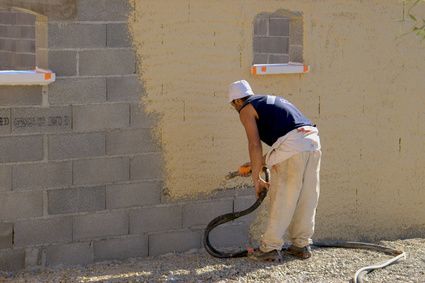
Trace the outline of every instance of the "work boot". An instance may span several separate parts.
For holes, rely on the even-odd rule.
[[[259,261],[272,262],[281,262],[283,261],[283,257],[281,251],[275,250],[270,251],[268,252],[264,252],[259,249],[255,249],[253,252],[249,253],[248,254],[248,258]]]
[[[301,248],[293,245],[290,245],[288,248],[284,249],[282,249],[282,251],[288,254],[296,257],[300,259],[307,259],[311,257],[312,255],[310,244],[304,247]]]

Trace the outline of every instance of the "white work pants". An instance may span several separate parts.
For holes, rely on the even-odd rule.
[[[269,214],[266,229],[261,241],[261,245],[260,249],[265,253],[274,249],[279,250],[283,247],[283,237],[286,231],[292,244],[298,247],[303,247],[311,243],[311,238],[314,232],[315,216],[320,190],[319,177],[321,154],[320,150],[300,152],[296,154],[284,161],[274,165],[271,169],[271,181],[269,191],[270,197]]]

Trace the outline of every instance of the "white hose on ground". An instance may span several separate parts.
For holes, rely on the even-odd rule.
[[[403,253],[395,257],[383,262],[382,263],[364,267],[359,269],[355,274],[353,279],[354,283],[362,283],[363,281],[362,279],[363,273],[368,273],[376,269],[384,268],[385,267],[391,264],[396,262],[401,259],[406,259],[406,254],[404,251]]]
[[[381,263],[368,266],[361,268],[357,270],[352,280],[355,283],[363,283],[363,275],[377,269],[383,268],[391,264],[396,262],[401,259],[405,259],[407,254],[403,251],[380,245],[376,244],[362,242],[338,241],[333,242],[314,242],[313,245],[317,247],[326,248],[338,248],[361,249],[374,250],[380,252],[391,255],[395,257]]]

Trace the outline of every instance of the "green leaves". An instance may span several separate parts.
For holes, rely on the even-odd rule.
[[[423,40],[425,40],[425,15],[421,15],[421,19],[418,19],[416,15],[414,15],[415,10],[420,4],[423,5],[425,4],[425,0],[403,0],[403,20],[401,21],[405,21],[405,14],[407,14],[408,18],[413,22],[412,30],[408,33],[412,32],[416,34],[418,36]],[[405,12],[405,7],[408,7],[407,12]]]

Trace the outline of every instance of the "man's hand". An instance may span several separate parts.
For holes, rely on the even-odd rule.
[[[256,195],[258,199],[262,191],[267,190],[269,189],[270,183],[266,182],[259,178],[254,182],[254,183],[256,194]]]

